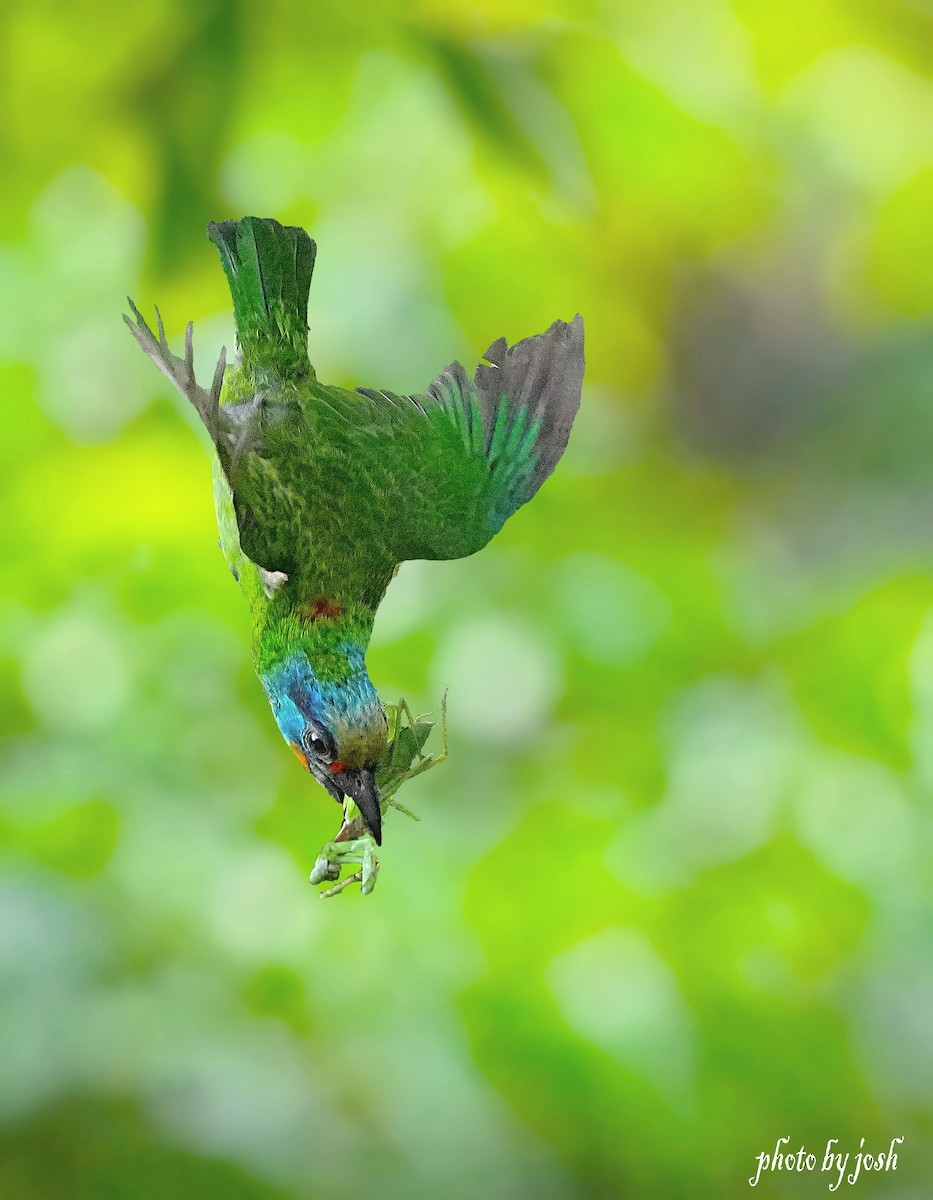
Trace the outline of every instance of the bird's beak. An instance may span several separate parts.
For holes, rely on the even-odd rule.
[[[366,768],[333,773],[331,777],[334,783],[355,802],[377,845],[381,845],[381,810],[373,770]]]

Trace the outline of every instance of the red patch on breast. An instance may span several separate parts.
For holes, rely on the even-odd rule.
[[[315,621],[323,618],[332,619],[342,614],[343,610],[341,605],[324,597],[318,597],[312,602],[306,603],[300,610],[301,614],[309,621]]]

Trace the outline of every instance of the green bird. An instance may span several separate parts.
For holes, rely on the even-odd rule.
[[[386,798],[379,793],[380,776],[394,788],[424,743],[425,722],[418,723],[406,764],[388,766],[400,730],[395,709],[393,733],[364,663],[376,610],[401,562],[416,559],[444,560],[469,556],[485,546],[515,511],[534,496],[563,453],[579,406],[584,366],[582,318],[554,322],[546,332],[509,346],[502,337],[491,345],[471,378],[458,361],[448,366],[420,393],[405,396],[363,387],[353,391],[321,383],[309,359],[307,309],[317,246],[304,230],[254,216],[208,224],[207,235],[219,252],[233,300],[238,355],[230,367],[222,351],[209,389],[198,385],[193,369],[192,324],[187,325],[184,358],[171,353],[158,310],[155,334],[132,302],[126,322],[144,351],[197,411],[214,445],[214,491],[222,552],[251,609],[254,664],[283,736],[304,766],[344,808],[344,827],[319,858],[311,881],[337,878],[341,861],[360,861],[365,891],[374,882]]]

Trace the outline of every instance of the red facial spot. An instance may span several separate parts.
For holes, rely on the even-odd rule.
[[[332,773],[342,773],[348,768],[339,760],[331,763],[328,768]]]
[[[333,619],[342,614],[343,608],[339,603],[329,600],[325,597],[320,597],[302,607],[302,614],[310,621],[315,621],[323,618]]]

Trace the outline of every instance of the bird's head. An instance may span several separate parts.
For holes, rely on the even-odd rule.
[[[348,646],[335,664],[331,659],[326,669],[316,668],[302,651],[294,654],[264,675],[263,681],[279,727],[296,756],[339,803],[348,795],[359,809],[377,844],[381,844],[381,809],[374,774],[387,752],[387,718],[365,669],[362,652]]]

